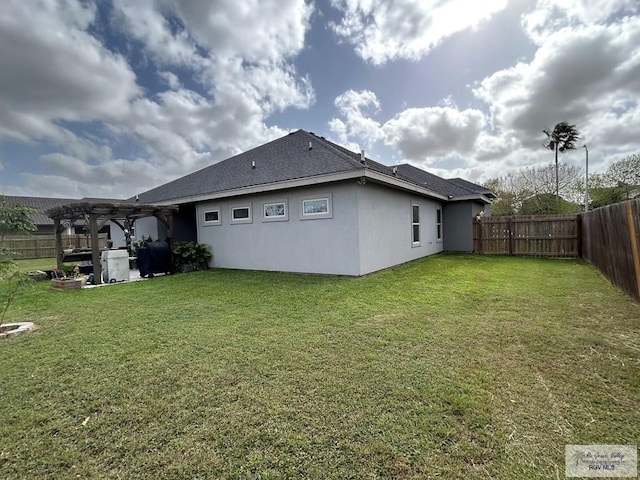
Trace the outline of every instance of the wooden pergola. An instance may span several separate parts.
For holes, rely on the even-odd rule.
[[[56,240],[57,265],[60,270],[63,262],[62,232],[76,220],[83,219],[90,233],[94,279],[95,284],[102,283],[98,234],[99,230],[109,221],[119,226],[125,234],[128,248],[130,239],[129,235],[130,227],[136,219],[153,216],[157,218],[167,226],[167,235],[170,246],[173,235],[173,216],[180,208],[176,205],[155,205],[149,204],[127,203],[78,202],[64,205],[47,210],[46,214],[54,220],[54,228]]]

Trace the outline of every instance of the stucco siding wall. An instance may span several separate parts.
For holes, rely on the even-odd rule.
[[[135,238],[132,238],[132,242],[136,242],[141,240],[143,236],[152,238],[152,240],[165,239],[160,237],[159,224],[163,223],[155,217],[145,217],[136,220],[134,226]]]
[[[473,233],[472,226],[474,210],[471,202],[454,202],[444,205],[444,230],[445,236],[444,249],[448,252],[469,252],[473,250]]]
[[[114,248],[120,248],[126,246],[126,241],[124,233],[122,229],[117,225],[110,221],[108,223],[110,230],[110,237]]]
[[[200,203],[196,209],[199,241],[209,244],[213,255],[212,266],[224,268],[353,275],[359,275],[357,203],[356,182],[285,191]],[[302,205],[303,199],[329,198],[330,215],[321,214],[314,217],[302,216]],[[287,207],[286,219],[265,219],[263,215],[263,204],[285,202]],[[251,220],[244,223],[233,223],[232,218],[232,208],[250,206]],[[219,210],[219,224],[206,224],[205,211]]]
[[[483,203],[471,201],[463,201],[449,203],[444,206],[444,231],[445,237],[444,250],[448,252],[473,252],[473,216],[479,211],[486,209],[486,207]]]
[[[437,240],[436,225],[436,209],[441,207],[440,202],[398,191],[373,183],[357,187],[358,197],[360,260],[361,264],[360,273],[362,275],[422,257],[443,251],[443,242]],[[418,205],[420,214],[420,245],[412,245],[412,204]]]

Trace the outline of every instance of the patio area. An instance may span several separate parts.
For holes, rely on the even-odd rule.
[[[108,283],[104,282],[99,284],[88,284],[83,286],[82,288],[92,288],[99,287],[116,285],[120,285],[132,282],[147,280],[153,279],[155,277],[168,275],[164,273],[159,273],[151,274],[154,276],[148,276],[142,277],[138,269],[131,269],[129,272],[129,279],[115,282]]]

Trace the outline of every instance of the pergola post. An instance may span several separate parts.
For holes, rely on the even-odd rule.
[[[59,271],[63,270],[62,269],[64,252],[63,251],[61,231],[61,224],[60,219],[56,217],[54,220],[55,244],[56,256],[56,266]]]
[[[173,245],[173,216],[174,215],[171,214],[167,215],[167,242],[170,249],[170,251],[172,251]]]
[[[173,238],[173,224],[174,226],[173,217],[173,213],[155,213],[154,216],[158,219],[163,222],[167,229],[166,241],[171,251],[172,250]]]
[[[97,216],[94,214],[89,214],[89,227],[91,239],[92,258],[94,279],[94,284],[97,285],[102,283],[101,273],[100,258],[99,242],[98,237],[98,231]]]

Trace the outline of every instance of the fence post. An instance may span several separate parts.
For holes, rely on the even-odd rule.
[[[583,258],[582,235],[582,226],[583,214],[578,214],[576,218],[576,224],[577,246],[577,255],[579,259]]]
[[[508,247],[509,255],[513,257],[513,240],[512,223],[513,217],[509,216],[507,225],[509,238],[508,239]]]
[[[638,250],[638,244],[636,234],[635,221],[633,216],[632,207],[632,202],[627,200],[626,205],[626,211],[628,224],[629,234],[631,242],[631,246],[633,259],[636,283],[636,288],[640,298],[640,256]]]

